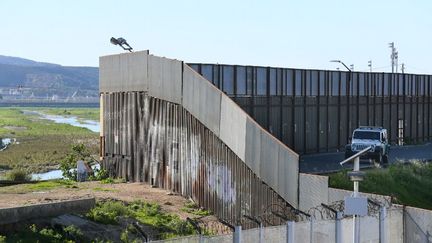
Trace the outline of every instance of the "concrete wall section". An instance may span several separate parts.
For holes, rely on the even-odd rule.
[[[263,181],[270,185],[273,188],[280,193],[282,197],[286,198],[289,196],[285,195],[285,187],[289,187],[291,185],[279,185],[278,180],[279,172],[278,174],[279,164],[278,166],[279,158],[279,147],[277,141],[263,132],[261,132],[261,138],[260,143],[261,141],[260,149],[261,147],[260,158],[260,175]]]
[[[320,205],[321,203],[325,203],[329,201],[328,188],[328,176],[323,176],[307,174],[300,173],[299,184],[299,190],[300,194],[299,199],[299,204],[300,210],[306,211],[311,208]]]
[[[410,207],[407,206],[405,209],[406,209],[406,213],[409,215],[405,216],[410,218],[406,221],[408,222],[412,222],[413,226],[409,227],[416,229],[418,235],[422,235],[423,237],[428,239],[428,242],[432,242],[432,211],[418,208]]]
[[[282,191],[286,197],[284,197],[287,201],[291,202],[295,207],[299,207],[298,192],[299,194],[299,172],[298,155],[293,152],[285,147],[284,145],[279,146],[278,167],[278,190]]]
[[[232,100],[226,96],[224,94],[221,99],[221,105],[220,128],[220,137],[223,142],[243,161],[245,161],[245,150],[246,128],[246,120],[247,116],[245,112]]]
[[[258,175],[262,174],[261,173],[260,171],[261,157],[261,134],[264,132],[250,119],[252,118],[248,118],[246,124],[246,133],[245,162],[248,166],[250,168]]]
[[[400,243],[404,242],[404,225],[403,206],[399,205],[393,205],[393,207],[387,211],[387,230],[386,234],[387,238],[387,242],[396,243]]]
[[[110,92],[133,91],[148,91],[148,72],[147,74],[148,51],[139,51],[141,52],[127,53],[100,57],[99,82],[100,92]]]
[[[245,162],[262,180],[273,188],[286,200],[292,205],[298,207],[298,155],[288,149],[276,139],[266,132],[254,121],[249,117],[247,116],[246,125]]]
[[[351,196],[353,192],[351,191],[341,189],[329,188],[328,193],[328,201],[331,205],[332,202],[343,200],[344,200],[345,197],[350,196]],[[391,198],[392,197],[381,195],[368,193],[364,193],[360,192],[360,196],[367,197],[372,200],[379,201],[381,204],[386,206],[386,207],[390,206]]]
[[[51,203],[31,205],[19,207],[9,208],[0,208],[0,225],[9,224],[27,220],[32,219],[36,219],[46,217],[50,217],[57,216],[62,214],[79,213],[83,213],[88,211],[95,206],[95,198],[84,198],[86,199],[81,199],[64,201]]]
[[[182,90],[182,62],[177,60],[160,57],[149,55],[148,58],[148,70],[149,90],[149,94],[154,97],[169,101],[177,104],[181,104]]]
[[[201,122],[214,133],[219,136],[221,108],[221,93],[218,89],[187,65],[184,65],[183,80],[183,92],[182,103],[183,107],[196,117]]]

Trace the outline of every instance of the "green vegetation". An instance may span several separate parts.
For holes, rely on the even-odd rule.
[[[44,181],[30,184],[14,185],[15,186],[0,187],[0,194],[15,193],[24,193],[51,190],[57,188],[78,188],[77,183],[74,182],[69,180],[51,180],[49,181]]]
[[[72,145],[71,151],[67,154],[63,160],[61,161],[60,168],[64,177],[71,180],[76,181],[77,179],[77,170],[74,169],[77,168],[77,160],[81,160],[88,163],[89,164],[94,160],[91,156],[91,152],[90,151],[83,143],[79,144]],[[97,178],[93,176],[94,179],[98,179],[100,176],[100,179],[106,179],[101,177],[107,177],[108,173],[104,170],[103,169],[101,175],[98,175]]]
[[[91,220],[104,224],[119,224],[119,217],[127,217],[132,218],[140,222],[140,223],[152,226],[160,232],[160,238],[165,239],[194,234],[194,229],[192,225],[185,220],[181,220],[178,216],[164,212],[159,204],[143,202],[141,201],[135,201],[127,205],[122,202],[114,201],[105,201],[107,202],[98,203],[96,207],[91,210],[86,216]],[[123,237],[127,237],[125,234]]]
[[[99,223],[106,224],[117,224],[118,222],[118,218],[121,216],[128,216],[130,212],[128,208],[121,202],[117,201],[106,201],[108,202],[98,203],[95,208],[91,209],[89,213],[85,216],[91,220]]]
[[[6,176],[6,179],[9,180],[13,181],[20,182],[30,181],[31,179],[31,175],[27,172],[25,170],[19,169],[14,169],[10,171],[9,171]]]
[[[194,202],[190,201],[190,202],[185,203],[184,207],[181,210],[185,212],[186,212],[200,216],[207,216],[211,214],[211,212],[202,208],[201,208]]]
[[[66,124],[59,124],[48,120],[42,119],[37,114],[32,114],[24,113],[23,110],[33,110],[51,113],[57,113],[64,110],[64,108],[0,108],[0,137],[5,138],[15,138],[19,144],[13,144],[0,153],[0,168],[8,169],[17,168],[32,172],[43,172],[57,168],[61,160],[66,156],[72,144],[84,143],[92,154],[98,154],[98,134],[84,128],[76,127]],[[99,109],[82,108],[78,109],[73,109],[73,114],[87,118],[91,117],[93,118],[99,113]]]
[[[0,239],[0,243],[3,242],[44,242],[63,243],[84,242],[84,238],[83,234],[79,229],[74,226],[63,227],[60,229],[56,229],[48,227],[44,227],[40,229],[34,224],[27,229],[21,230],[7,237],[1,238]]]
[[[373,193],[392,196],[393,202],[406,205],[428,209],[432,210],[432,190],[429,189],[432,188],[432,164],[418,163],[413,163],[411,164],[397,164],[391,165],[386,169],[381,169],[367,170],[365,179],[360,184],[360,191],[363,192]],[[330,175],[329,183],[331,187],[352,190],[353,185],[347,176],[346,171],[343,171]]]

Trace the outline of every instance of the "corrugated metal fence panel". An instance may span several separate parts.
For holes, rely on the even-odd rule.
[[[111,175],[125,178],[129,181],[144,181],[179,193],[184,196],[193,198],[202,206],[211,210],[220,218],[232,224],[242,223],[246,228],[254,225],[242,216],[247,215],[264,218],[267,225],[283,222],[270,212],[275,208],[288,210],[292,207],[268,185],[263,182],[240,158],[213,133],[181,106],[176,104],[152,97],[142,92],[128,92],[126,93],[109,93],[103,94],[103,103],[105,157],[103,163],[103,167],[109,169]],[[296,162],[297,157],[285,157],[284,164],[289,164],[292,160]],[[284,186],[298,188],[295,181],[294,185]],[[277,174],[278,164],[275,164]]]

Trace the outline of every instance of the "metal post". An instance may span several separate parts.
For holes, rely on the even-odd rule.
[[[295,241],[294,242],[295,237],[294,236],[294,232],[295,222],[293,221],[288,221],[287,224],[287,232],[286,237],[287,243],[294,243]]]
[[[337,243],[342,243],[342,229],[341,222],[342,216],[342,212],[337,212],[336,215],[336,224],[335,241]]]
[[[235,226],[234,232],[233,243],[241,243],[241,226]]]
[[[264,237],[263,231],[263,227],[262,223],[260,223],[259,228],[259,243],[263,243],[264,242],[263,235]]]
[[[353,215],[353,242],[355,243],[359,243],[360,241],[360,226],[359,221],[360,219],[355,215]],[[354,159],[354,166],[353,171],[359,171],[360,169],[360,160],[359,156]],[[358,197],[359,189],[359,181],[354,181],[354,197]]]
[[[314,233],[313,223],[313,219],[314,218],[310,217],[310,243],[313,243],[314,241],[314,236],[313,232]]]
[[[387,242],[386,231],[386,224],[387,210],[385,206],[383,206],[380,208],[379,219],[379,227],[380,243],[384,243]]]

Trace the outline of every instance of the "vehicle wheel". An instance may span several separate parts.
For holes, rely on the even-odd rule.
[[[383,155],[382,157],[382,161],[384,164],[388,164],[388,155]]]

